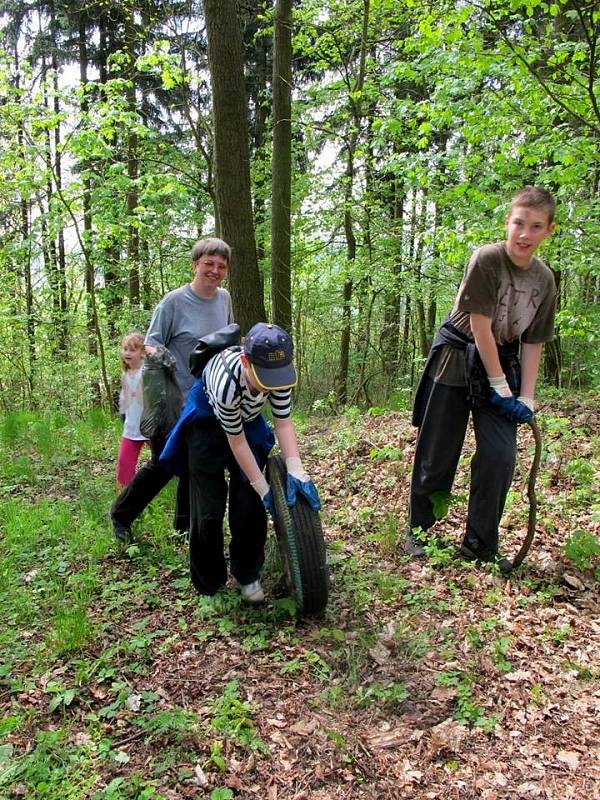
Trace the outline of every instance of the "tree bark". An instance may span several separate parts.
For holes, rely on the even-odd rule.
[[[413,269],[414,279],[414,285],[413,289],[416,308],[417,326],[417,333],[421,357],[426,359],[430,344],[427,329],[427,320],[425,308],[425,277],[423,273],[423,264],[424,234],[427,204],[427,196],[423,191],[420,201],[420,208],[417,216],[416,208],[417,198],[414,196],[415,209],[413,218],[414,224],[412,233],[414,244]]]
[[[54,179],[57,191],[62,192],[62,165],[61,148],[60,103],[58,78],[57,35],[57,26],[56,13],[54,1],[50,0],[49,6],[50,18],[50,27],[52,44],[51,51],[51,65],[53,72],[53,109],[56,121],[54,127]],[[69,327],[67,317],[67,310],[66,257],[63,225],[61,221],[58,227],[57,240],[58,248],[56,264],[56,271],[59,315],[58,321],[57,338],[58,350],[66,357],[68,346]],[[50,198],[48,204],[50,210]]]
[[[291,272],[291,117],[292,67],[292,0],[277,0],[275,7],[273,74],[273,130],[272,185],[271,250],[271,286],[273,317],[274,322],[290,332],[292,324]]]
[[[42,214],[42,232],[47,238],[47,242],[44,246],[45,264],[47,271],[47,278],[50,289],[53,334],[52,339],[52,348],[54,356],[59,358],[62,350],[61,343],[62,337],[60,332],[61,324],[61,300],[57,246],[56,240],[52,228],[44,218],[43,200],[40,200],[40,210]],[[52,177],[55,173],[53,165],[52,143],[51,130],[47,128],[45,134],[45,151],[44,156],[47,170],[46,189],[47,213],[48,220],[50,220],[53,207],[54,189]],[[49,103],[47,82],[48,74],[48,68],[45,58],[42,58],[42,73],[44,77],[43,100],[45,108],[49,111]]]
[[[384,301],[384,317],[381,338],[381,344],[384,366],[384,370],[388,380],[388,391],[390,391],[395,379],[399,372],[400,362],[399,358],[400,342],[400,282],[402,270],[402,259],[404,212],[404,191],[401,178],[395,178],[390,181],[391,197],[389,201],[391,214],[392,228],[394,235],[395,246],[390,285],[386,290]]]
[[[270,162],[266,165],[267,155],[264,147],[268,121],[272,110],[270,102],[266,102],[271,87],[273,72],[273,34],[265,27],[264,20],[272,6],[271,0],[254,0],[239,7],[246,62],[245,67],[245,76],[249,106],[253,113],[249,113],[250,133],[250,158],[252,163],[258,162],[258,168],[253,175],[253,200],[257,256],[259,266],[265,258],[267,250],[267,200],[271,193]],[[263,167],[259,161],[265,162]]]
[[[137,113],[136,90],[136,37],[134,19],[135,4],[127,11],[125,31],[125,44],[129,59],[128,68],[128,85],[126,91],[129,112],[131,117],[127,132],[127,165],[128,185],[127,194],[128,234],[127,249],[128,285],[129,301],[132,306],[140,306],[140,277],[138,221],[137,217],[138,197],[137,181],[139,176],[138,153],[138,136],[133,126],[135,117]]]
[[[83,90],[81,97],[81,114],[86,118],[89,108],[89,103],[86,88],[88,84],[88,71],[87,28],[85,13],[81,11],[79,15],[78,36],[80,79],[80,84]],[[97,344],[94,325],[92,295],[94,288],[94,272],[91,262],[86,261],[84,281],[86,301],[86,314],[87,348],[90,355],[97,355]],[[82,164],[83,182],[83,238],[86,245],[92,252],[92,221],[91,198],[91,180],[87,170],[87,165],[84,160]]]
[[[122,286],[121,247],[120,238],[114,232],[105,236],[106,241],[102,249],[102,255],[104,279],[104,287],[101,292],[106,311],[108,334],[109,338],[114,339],[117,335],[117,329],[116,320],[125,298],[125,294]],[[98,64],[100,91],[100,96],[106,99],[105,86],[112,77],[109,64],[109,55],[118,47],[116,43],[117,37],[116,22],[111,16],[102,14],[99,19],[99,35]],[[97,319],[95,291],[90,296],[94,318]],[[91,257],[86,260],[88,269],[92,268]],[[96,330],[98,325],[94,324]]]
[[[352,127],[346,147],[346,159],[344,201],[344,226],[347,250],[347,268],[343,291],[342,322],[339,363],[336,384],[336,398],[339,405],[345,405],[347,401],[351,323],[351,305],[353,290],[353,280],[351,267],[356,259],[356,239],[352,214],[354,175],[354,157],[358,141],[363,113],[361,100],[366,68],[367,39],[370,9],[370,0],[363,0],[364,4],[362,27],[362,35],[358,75],[353,86],[349,88],[349,103],[352,121]]]
[[[555,387],[560,388],[562,384],[562,357],[560,335],[559,331],[555,330],[555,335],[552,341],[547,343],[544,349],[544,359],[543,366],[546,379]],[[562,274],[561,270],[551,269],[554,275],[557,291],[557,311],[561,309],[561,290]]]
[[[211,78],[214,126],[214,146],[216,193],[222,237],[232,246],[232,259],[230,271],[230,284],[235,317],[244,332],[256,322],[266,319],[261,279],[259,274],[253,223],[250,181],[247,104],[244,82],[242,37],[235,0],[203,0],[207,33],[209,67]]]

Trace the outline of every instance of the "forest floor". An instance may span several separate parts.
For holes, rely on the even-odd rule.
[[[265,607],[248,609],[231,586],[210,602],[195,595],[187,577],[186,542],[169,528],[172,487],[156,500],[135,527],[135,543],[124,549],[115,543],[107,520],[118,431],[115,423],[98,414],[74,423],[57,413],[39,417],[27,413],[2,419],[0,430],[0,799],[105,800],[211,799],[313,800],[425,798],[433,800],[600,799],[600,480],[600,411],[593,395],[569,401],[548,400],[540,412],[544,449],[537,487],[539,508],[536,538],[525,564],[507,581],[494,566],[474,566],[454,556],[464,522],[472,437],[469,433],[448,515],[437,524],[427,560],[408,560],[400,549],[415,436],[407,413],[350,410],[341,417],[299,419],[303,458],[321,493],[331,584],[329,604],[322,618],[300,619],[281,590],[281,576],[271,552],[264,573]],[[525,535],[528,509],[526,487],[533,446],[530,429],[520,428],[518,468],[502,525],[501,546],[514,555]]]

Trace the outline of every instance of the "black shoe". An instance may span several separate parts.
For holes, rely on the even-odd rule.
[[[129,544],[132,540],[132,535],[130,527],[123,525],[114,518],[111,513],[110,517],[114,535],[117,540],[118,541],[123,544]]]
[[[483,546],[476,547],[463,541],[459,549],[460,554],[466,561],[475,561],[485,563],[497,563],[500,571],[503,575],[507,575],[512,569],[512,562],[508,559],[499,556]]]
[[[404,546],[404,553],[414,558],[423,558],[426,556],[425,543],[420,540],[410,531],[406,535]]]

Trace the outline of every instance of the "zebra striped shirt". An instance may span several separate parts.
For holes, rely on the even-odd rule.
[[[225,349],[211,358],[203,372],[204,387],[209,402],[216,416],[227,435],[235,436],[243,433],[243,423],[256,418],[260,414],[268,399],[274,418],[285,419],[291,415],[291,389],[255,393],[247,386],[240,358],[241,347]]]

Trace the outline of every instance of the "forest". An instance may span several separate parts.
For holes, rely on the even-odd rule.
[[[285,800],[476,800],[575,800],[600,796],[599,704],[600,470],[600,80],[600,6],[593,0],[102,0],[0,0],[0,616],[0,800],[177,800],[181,798]],[[115,494],[114,465],[122,428],[116,410],[123,334],[145,330],[161,297],[192,279],[191,248],[197,239],[215,234],[233,247],[227,285],[242,332],[268,319],[291,331],[298,377],[293,413],[306,465],[319,488],[331,586],[325,615],[305,620],[286,593],[272,535],[263,579],[269,603],[261,610],[244,607],[231,591],[208,603],[190,588],[186,543],[171,527],[174,492],[172,485],[145,511],[128,546],[116,544],[107,515]],[[450,309],[471,252],[482,244],[502,240],[509,199],[525,185],[542,186],[557,198],[556,228],[538,253],[554,274],[558,295],[554,340],[544,346],[536,413],[542,434],[536,538],[526,562],[507,581],[494,565],[472,565],[456,559],[455,543],[466,513],[473,434],[469,432],[454,487],[424,562],[409,561],[401,551],[416,431],[410,424],[411,399],[435,332]],[[530,429],[519,428],[517,469],[502,522],[501,539],[506,551],[517,552],[527,527],[527,480],[535,448]]]
[[[121,333],[146,326],[152,309],[167,290],[183,284],[190,274],[189,251],[196,238],[217,231],[235,248],[230,281],[236,317],[245,330],[261,317],[293,329],[301,375],[299,399],[303,406],[390,403],[409,394],[437,323],[447,312],[473,246],[501,238],[508,199],[524,184],[539,183],[554,192],[559,203],[558,229],[542,254],[555,273],[561,291],[557,336],[544,361],[550,384],[578,388],[597,385],[599,188],[598,9],[593,2],[436,3],[332,2],[212,3],[4,4],[0,71],[2,164],[0,247],[3,363],[0,398],[4,411],[34,407],[56,396],[74,413],[108,401]],[[208,59],[205,16],[214,16],[215,64]],[[212,84],[221,93],[220,106],[212,102]]]

